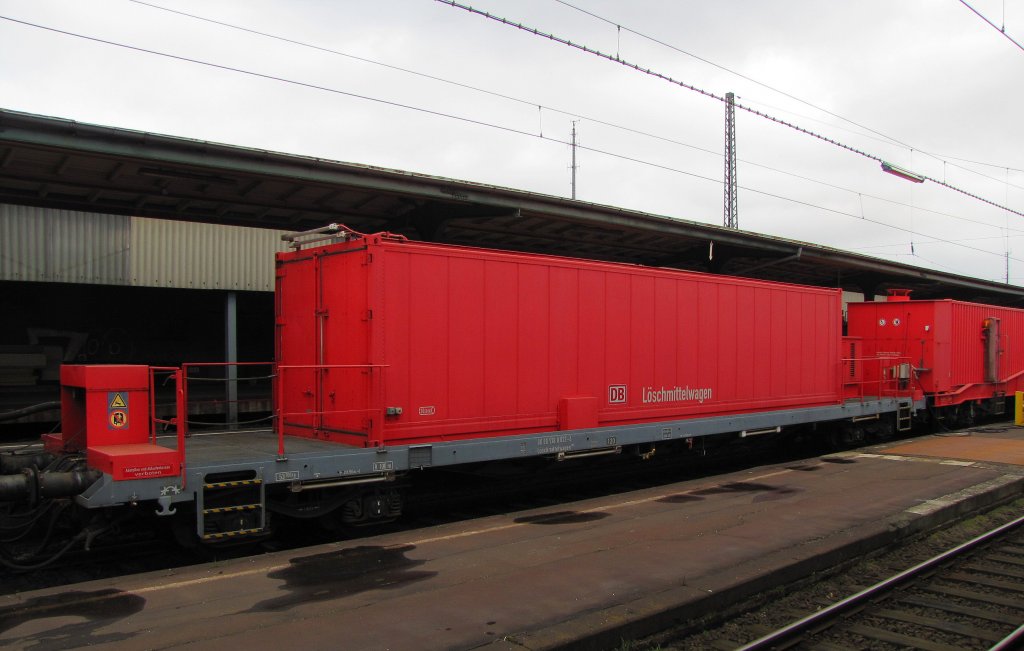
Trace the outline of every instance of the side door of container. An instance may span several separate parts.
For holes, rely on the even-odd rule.
[[[374,316],[369,295],[370,266],[374,253],[368,246],[355,245],[325,251],[318,266],[317,327],[316,347],[319,367],[317,381],[317,408],[322,417],[319,428],[322,438],[362,447],[371,444],[371,432],[381,424],[372,410],[377,369],[371,366],[369,347],[371,326]]]
[[[317,277],[315,270],[318,261],[312,253],[303,252],[299,254],[288,254],[279,256],[276,267],[275,314],[277,374],[275,385],[275,393],[279,415],[283,420],[285,434],[297,436],[314,437],[319,424],[316,403],[317,386],[315,366],[317,362],[316,344],[317,332],[315,305]]]

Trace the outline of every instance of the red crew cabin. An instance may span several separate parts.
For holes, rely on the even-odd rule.
[[[848,334],[861,339],[864,354],[868,356],[900,356],[910,359],[913,371],[908,379],[916,397],[928,397],[934,407],[965,405],[971,411],[976,407],[1002,412],[1006,396],[1024,388],[1024,310],[950,300],[911,301],[907,295],[891,295],[888,302],[852,304],[848,306]]]

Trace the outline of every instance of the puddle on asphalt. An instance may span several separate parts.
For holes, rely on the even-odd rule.
[[[700,496],[683,493],[671,495],[661,498],[655,501],[662,503],[684,503],[704,500],[704,498]]]
[[[147,600],[142,597],[116,589],[110,588],[91,592],[76,591],[33,598],[18,604],[0,608],[0,633],[40,620],[55,618],[83,618],[87,621],[70,623],[58,626],[46,626],[44,630],[17,638],[22,647],[37,649],[65,649],[119,642],[134,637],[135,633],[115,633],[95,634],[96,630],[108,625],[113,621],[126,618],[143,610]]]
[[[837,464],[852,464],[857,463],[857,460],[855,459],[844,457],[825,457],[821,458],[822,462]]]
[[[372,590],[391,589],[436,576],[437,572],[413,569],[426,562],[407,558],[406,554],[416,548],[412,544],[391,547],[363,546],[349,548],[312,556],[291,559],[289,567],[269,573],[268,578],[283,580],[285,584],[280,588],[288,594],[257,603],[246,612],[280,611],[304,604],[341,598]]]
[[[753,502],[758,503],[756,502],[772,501],[784,499],[791,495],[802,492],[802,489],[798,489],[786,486],[782,486],[773,491],[767,492],[754,497]]]
[[[759,492],[778,491],[779,487],[771,485],[752,482],[734,482],[693,491],[689,494],[696,495],[709,495],[729,493],[750,492]]]
[[[546,525],[567,524],[571,524],[591,522],[603,519],[611,514],[604,512],[586,512],[562,511],[558,512],[519,517],[514,520],[515,523],[522,523]]]
[[[799,465],[787,466],[786,469],[796,471],[807,472],[811,472],[819,470],[821,466],[816,464],[810,465],[804,464],[806,465]]]
[[[783,499],[788,496],[801,491],[787,486],[778,486],[753,482],[734,482],[670,496],[656,500],[666,503],[681,503],[703,499],[703,496],[744,493],[762,493],[754,497],[753,502],[769,501]]]

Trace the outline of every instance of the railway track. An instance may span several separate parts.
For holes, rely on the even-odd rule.
[[[740,651],[755,651],[784,648],[877,648],[881,644],[938,651],[952,651],[964,649],[1017,648],[1024,638],[1024,534],[1021,517],[871,586],[847,598],[740,647]]]
[[[628,645],[631,650],[712,649],[754,651],[773,649],[817,649],[825,651],[860,649],[921,649],[927,651],[956,651],[968,649],[1016,649],[1024,647],[1024,517],[1018,517],[1024,499],[998,512],[993,521],[1009,520],[954,546],[948,540],[962,534],[948,532],[892,553],[896,558],[883,556],[862,562],[840,576],[823,579],[812,585],[785,595],[762,595],[760,602],[771,605],[745,612],[698,633],[699,625],[691,625]],[[896,571],[894,565],[910,559],[917,561],[908,569]],[[838,600],[837,594],[844,589],[854,593]],[[935,554],[937,544],[949,546]],[[932,555],[921,560],[927,549]]]

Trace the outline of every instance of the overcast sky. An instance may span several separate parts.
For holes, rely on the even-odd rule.
[[[0,20],[0,107],[100,124],[456,178],[565,197],[570,196],[570,130],[578,120],[577,199],[701,222],[722,223],[724,108],[722,102],[509,26],[430,0],[327,1],[153,0],[151,4],[299,42],[289,43],[125,0],[0,0],[0,16],[220,66],[216,68]],[[472,6],[613,55],[720,96],[732,91],[740,103],[1020,212],[1024,212],[1024,52],[956,0],[754,1],[473,0]],[[807,241],[984,279],[1005,281],[1008,249],[1010,283],[1024,284],[1024,218],[933,183],[916,184],[882,173],[879,163],[737,109],[739,220],[741,229]],[[1024,43],[1024,0],[970,0],[971,6]],[[294,84],[231,70],[227,67],[301,83]]]

